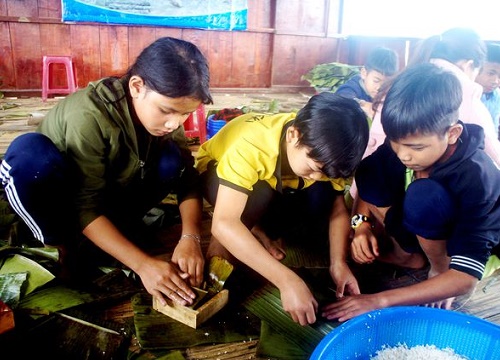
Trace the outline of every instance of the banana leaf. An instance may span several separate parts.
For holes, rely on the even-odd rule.
[[[273,332],[269,332],[261,333],[262,346],[266,356],[275,357],[281,359],[295,359],[300,350],[310,355],[322,338],[332,330],[341,324],[336,321],[328,321],[317,315],[317,319],[314,324],[306,326],[302,326],[294,322],[291,318],[288,313],[284,311],[281,302],[279,290],[271,284],[267,284],[256,291],[244,301],[243,306],[271,327]],[[321,308],[325,304],[335,298],[332,289],[331,280],[328,273],[328,269],[295,269],[299,276],[301,276],[310,287]],[[289,344],[289,351],[281,351],[278,344],[283,341],[283,338],[288,340]],[[266,339],[266,334],[272,334],[272,339]],[[277,334],[281,334],[281,339],[276,340]],[[275,342],[278,342],[274,345],[268,345]]]
[[[135,332],[142,349],[180,349],[198,345],[218,343],[226,343],[240,341],[247,341],[258,338],[259,332],[260,320],[238,305],[228,305],[196,329],[192,328],[157,311],[152,308],[152,299],[150,294],[136,294],[132,299],[132,304],[134,311]]]
[[[226,281],[232,272],[234,267],[227,260],[219,256],[215,256],[210,259],[208,268],[207,290],[210,295],[214,295],[222,290]]]
[[[327,269],[329,266],[329,255],[328,251],[324,251],[319,247],[314,248],[313,246],[309,248],[300,244],[287,243],[286,252],[286,257],[282,261],[283,264],[289,267],[296,268],[304,267],[307,268]]]
[[[29,313],[46,315],[52,312],[55,312],[70,308],[81,304],[93,301],[96,297],[96,296],[87,292],[70,288],[60,285],[59,285],[34,292],[22,299],[19,305],[19,309]]]
[[[55,278],[55,276],[36,262],[24,256],[17,254],[6,259],[0,269],[0,274],[26,272],[29,274],[26,287],[23,290],[22,296],[27,295],[46,284]]]
[[[0,258],[4,258],[13,254],[18,254],[26,256],[31,258],[35,258],[39,262],[42,260],[49,260],[55,262],[59,261],[59,253],[57,248],[53,247],[26,247],[12,246],[8,244],[4,241],[0,241]]]
[[[260,340],[257,349],[257,355],[261,357],[292,360],[301,360],[306,359],[311,355],[289,340],[287,335],[285,335],[274,330],[266,321],[262,321]]]
[[[27,279],[29,273],[25,272],[20,272],[18,273],[0,274],[0,300],[7,304],[10,308],[15,309],[18,305],[21,298],[21,293],[23,285]]]

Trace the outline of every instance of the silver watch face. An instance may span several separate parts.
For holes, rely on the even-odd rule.
[[[365,220],[366,217],[360,214],[357,214],[353,216],[351,220],[351,226],[354,228],[358,227],[360,224],[367,220],[367,219]]]

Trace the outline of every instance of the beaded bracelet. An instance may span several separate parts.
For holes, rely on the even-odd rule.
[[[184,234],[182,235],[181,236],[181,237],[179,241],[180,241],[184,238],[191,238],[195,239],[198,243],[201,243],[201,237],[200,235],[190,234]]]

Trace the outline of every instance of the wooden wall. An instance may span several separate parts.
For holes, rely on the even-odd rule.
[[[21,93],[40,92],[41,87],[42,65],[41,60],[43,55],[72,55],[75,59],[79,87],[85,86],[89,81],[106,76],[123,74],[142,49],[157,38],[164,36],[178,37],[195,43],[206,56],[210,64],[212,88],[266,88],[286,90],[295,90],[309,87],[308,83],[301,80],[301,76],[317,64],[335,61],[362,64],[367,49],[386,42],[382,39],[365,39],[360,42],[337,38],[339,5],[342,0],[248,0],[248,29],[244,31],[218,31],[151,26],[130,26],[89,23],[62,23],[61,18],[61,0],[0,0],[0,90],[5,93],[12,92]],[[404,41],[399,40],[389,44],[404,55]],[[60,83],[64,83],[62,69],[55,69]]]

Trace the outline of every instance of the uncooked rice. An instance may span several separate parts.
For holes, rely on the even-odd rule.
[[[377,351],[375,356],[370,357],[371,360],[427,360],[431,359],[436,360],[467,360],[468,358],[456,354],[453,349],[450,348],[440,349],[433,345],[418,345],[413,347],[409,347],[405,344],[401,344],[395,347],[383,347],[382,350]]]

